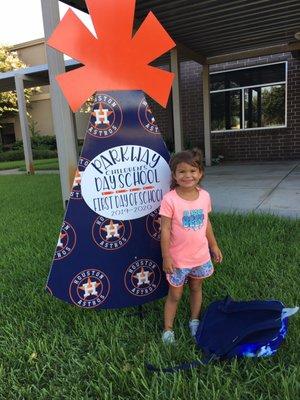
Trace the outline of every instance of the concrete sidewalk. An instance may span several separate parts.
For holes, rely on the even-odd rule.
[[[256,162],[242,163],[225,163],[217,166],[207,167],[205,173],[205,177],[203,181],[203,187],[208,190],[212,197],[213,207],[214,211],[236,212],[243,213],[251,211],[260,212],[266,212],[282,216],[296,218],[300,218],[300,161],[277,161],[275,162]],[[0,175],[21,174],[25,173],[17,170],[11,170],[7,171],[0,171]],[[38,174],[58,173],[58,171],[37,171]]]
[[[246,164],[235,163],[227,164],[223,164],[206,168],[203,186],[211,194],[214,211],[237,212],[242,213],[251,211],[258,212],[264,212],[287,217],[300,218],[300,161],[277,161],[275,162],[250,162]]]
[[[19,171],[19,170],[17,167],[16,169],[2,170],[0,170],[0,176],[3,175],[3,176],[8,175],[26,175],[28,174],[24,171]],[[34,172],[36,173],[34,174],[59,174],[59,171],[57,170],[39,170]]]

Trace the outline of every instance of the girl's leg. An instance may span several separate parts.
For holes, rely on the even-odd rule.
[[[191,320],[200,318],[199,317],[202,303],[202,285],[203,279],[198,279],[190,277],[189,276],[188,280],[190,292],[190,300]]]
[[[169,285],[169,290],[164,309],[164,331],[173,330],[173,324],[177,309],[179,301],[180,301],[183,291],[183,285],[179,287],[176,287]]]

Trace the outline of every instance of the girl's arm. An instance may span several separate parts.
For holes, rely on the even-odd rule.
[[[206,236],[208,241],[209,247],[215,261],[221,263],[223,259],[223,257],[221,251],[218,246],[217,242],[214,235],[211,223],[208,216],[208,218],[206,232]]]
[[[169,249],[170,245],[171,223],[171,218],[165,216],[161,216],[161,249],[163,260],[163,271],[169,274],[173,272],[173,261],[170,254]]]

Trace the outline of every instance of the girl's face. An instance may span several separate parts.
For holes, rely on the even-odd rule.
[[[189,188],[196,187],[198,184],[203,174],[202,173],[198,167],[196,167],[184,162],[178,164],[176,169],[175,174],[173,174],[174,178],[179,186],[183,188]]]

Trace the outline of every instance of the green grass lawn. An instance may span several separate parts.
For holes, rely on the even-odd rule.
[[[34,160],[34,166],[35,170],[58,170],[58,161],[57,157],[52,159],[48,159]],[[0,162],[0,171],[3,170],[14,169],[18,169],[21,171],[26,171],[25,161],[24,160],[20,160],[18,161],[14,161]]]
[[[173,347],[165,347],[160,343],[162,323],[163,300],[145,306],[146,315],[144,319],[128,315],[134,309],[93,311],[80,309],[57,300],[45,292],[44,288],[63,216],[62,202],[60,196],[59,177],[51,175],[23,176],[0,176],[1,210],[0,255],[0,399],[101,400],[171,400],[187,399],[208,400],[286,400],[295,400],[299,398],[300,316],[291,317],[287,339],[274,357],[260,360],[246,359],[200,367],[190,372],[171,374],[149,374],[143,366],[147,362],[163,366],[197,358],[201,355],[196,351],[187,328],[189,314],[186,292],[180,307],[175,327],[178,343]],[[260,215],[239,216],[215,214],[212,219],[215,231],[224,255],[224,263],[217,267],[214,276],[206,281],[204,289],[204,307],[212,301],[223,297],[228,293],[236,299],[279,299],[289,306],[300,305],[299,244],[299,221]]]

